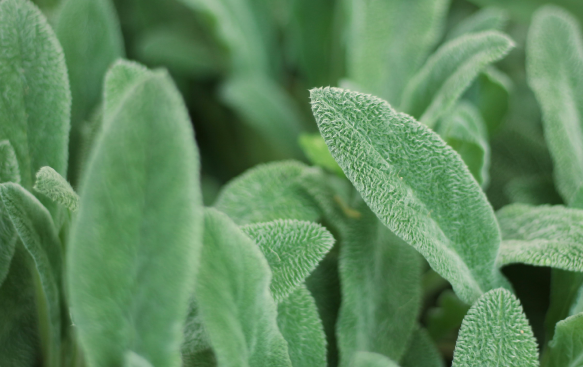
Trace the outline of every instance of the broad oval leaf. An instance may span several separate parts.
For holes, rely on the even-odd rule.
[[[527,56],[527,71],[528,83],[533,90],[541,107],[546,139],[554,164],[554,174],[558,190],[566,203],[571,204],[575,201],[577,192],[583,184],[583,75],[581,71],[583,63],[583,41],[579,24],[570,14],[554,6],[545,6],[535,13],[529,32],[526,46]]]
[[[569,317],[557,323],[552,341],[549,344],[549,349],[543,359],[545,367],[551,367],[580,366],[583,359],[583,313]]]
[[[76,211],[78,208],[79,197],[67,181],[60,175],[50,167],[42,167],[37,174],[35,183],[34,190],[46,196],[55,202],[60,204],[72,211]]]
[[[223,367],[291,367],[287,345],[277,326],[277,307],[269,289],[271,274],[267,262],[256,244],[248,237],[224,214],[214,209],[210,208],[205,211],[204,244],[201,256],[201,263],[196,286],[195,295],[203,323],[219,365]]]
[[[456,345],[452,367],[489,366],[511,367],[512,366],[535,367],[539,366],[537,345],[533,335],[532,330],[517,298],[505,289],[498,289],[487,292],[470,309],[462,324]]]
[[[8,140],[0,141],[0,183],[11,182],[20,183],[20,172],[17,159],[16,154],[12,146]]]
[[[311,222],[292,220],[274,220],[276,221],[252,224],[241,227],[242,231],[250,237],[259,246],[267,261],[273,274],[271,289],[274,299],[278,302],[283,300],[299,286],[314,269],[332,247],[335,241],[330,232],[320,225]]]
[[[395,111],[385,101],[369,95],[332,88],[312,89],[312,108],[322,134],[332,154],[374,213],[391,231],[417,249],[427,260],[433,269],[449,281],[460,298],[470,305],[484,292],[507,284],[502,276],[495,268],[495,261],[500,242],[500,234],[494,213],[484,194],[459,156],[435,133],[409,116]]]
[[[68,283],[72,315],[87,362],[93,366],[123,365],[125,353],[131,350],[147,359],[153,365],[180,366],[181,325],[184,321],[196,271],[202,236],[202,205],[198,169],[198,155],[188,114],[179,94],[166,73],[147,71],[139,81],[127,80],[131,88],[118,85],[116,90],[124,91],[122,100],[109,112],[110,105],[106,103],[105,120],[91,157],[80,189],[81,205],[72,227],[68,255]],[[109,74],[126,73],[127,67],[119,63]],[[110,74],[109,80],[125,81]]]
[[[429,127],[433,127],[439,119],[451,109],[476,77],[489,65],[503,58],[513,47],[513,42],[505,35],[496,31],[488,31],[480,33],[464,35],[445,44],[436,51],[408,84],[404,92],[403,99],[400,109],[406,113],[410,114]]]

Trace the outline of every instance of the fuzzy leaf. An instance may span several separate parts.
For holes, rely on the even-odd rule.
[[[490,136],[500,128],[509,109],[509,100],[513,87],[513,83],[509,76],[492,66],[490,66],[481,73],[465,95],[479,110],[487,127]]]
[[[0,141],[0,183],[9,182],[20,183],[20,172],[17,159],[16,154],[13,148],[8,140]]]
[[[2,183],[0,187],[0,198],[22,243],[28,252],[34,264],[34,277],[38,279],[37,293],[42,298],[36,301],[39,312],[39,320],[44,360],[47,366],[57,367],[61,365],[60,359],[61,349],[61,307],[60,296],[62,264],[61,244],[49,212],[37,199],[20,185],[13,183]]]
[[[462,324],[456,345],[452,367],[461,367],[482,365],[489,366],[511,367],[512,366],[535,367],[539,366],[537,345],[533,335],[532,330],[517,298],[508,291],[503,289],[497,289],[488,292],[479,299],[470,309]]]
[[[70,118],[71,98],[65,62],[62,50],[53,32],[43,15],[29,0],[2,0],[0,6],[0,91],[0,136],[0,140],[9,139],[16,154],[23,187],[29,190],[33,187],[35,173],[43,166],[50,166],[62,175],[66,175],[67,169],[69,122]]]
[[[426,330],[420,327],[418,327],[413,336],[406,353],[403,358],[401,363],[402,367],[446,367],[443,359],[433,341]]]
[[[112,121],[112,117],[117,113],[120,106],[122,106],[125,99],[135,86],[149,76],[148,69],[142,65],[137,63],[125,60],[118,60],[113,65],[105,77],[104,90],[104,103],[102,120],[102,125]]]
[[[460,21],[447,35],[446,39],[449,40],[454,39],[463,35],[478,33],[491,30],[503,31],[509,19],[508,14],[503,10],[498,8],[488,7],[480,10]]]
[[[325,228],[318,224],[304,221],[290,220],[276,220],[271,222],[252,224],[241,227],[242,231],[250,237],[260,248],[270,266],[273,276],[270,289],[276,302],[280,302],[296,289],[315,268],[325,255],[332,247],[334,243],[334,238]]]
[[[513,47],[513,42],[505,35],[496,31],[488,31],[483,33],[465,35],[449,42],[440,47],[427,61],[408,84],[403,96],[401,110],[413,116],[429,127],[433,127],[439,119],[453,108],[457,101],[475,78],[489,65],[503,58]]]
[[[271,277],[269,266],[256,244],[250,239],[224,214],[213,209],[206,209],[205,214],[204,245],[202,250],[200,267],[195,294],[202,320],[217,358],[220,367],[275,367],[284,366],[291,367],[287,345],[277,326],[277,306],[270,293],[269,288]]]
[[[579,24],[570,14],[554,6],[546,6],[535,12],[527,41],[527,73],[529,85],[533,90],[541,107],[546,139],[554,164],[555,181],[559,192],[567,204],[572,204],[576,197],[577,192],[583,184],[583,75],[581,71],[583,63],[583,41]]]
[[[119,92],[122,99],[112,106],[108,103],[113,96],[105,96],[105,120],[91,157],[80,189],[81,205],[71,231],[68,258],[68,282],[72,314],[87,363],[93,366],[122,365],[125,353],[131,350],[147,359],[152,365],[179,366],[180,362],[181,325],[184,321],[197,267],[202,235],[202,202],[199,184],[198,155],[188,114],[179,94],[166,73],[144,71],[139,81],[125,79],[131,86],[123,85],[124,78],[115,74],[126,74],[133,64],[118,63],[109,73],[107,80],[121,82],[115,87],[105,89]]]
[[[309,134],[305,133],[300,135],[299,140],[299,144],[308,160],[315,166],[319,166],[327,170],[336,174],[341,177],[345,177],[343,172],[330,153],[323,138],[318,134]]]
[[[371,352],[361,352],[356,353],[354,358],[349,365],[355,367],[398,367],[398,365],[394,362],[388,358],[380,354]]]
[[[437,341],[456,331],[461,325],[463,320],[469,309],[469,306],[461,301],[453,292],[446,290],[438,297],[438,307],[431,309],[427,312],[427,326],[429,334],[433,340]]]
[[[348,222],[341,249],[339,266],[343,296],[337,328],[341,366],[349,366],[358,351],[374,352],[399,361],[406,351],[411,337],[416,327],[416,321],[421,304],[421,259],[416,251],[385,227],[361,200],[355,207],[362,214],[361,218]]]
[[[141,356],[137,354],[132,351],[131,351],[127,353],[126,352],[125,358],[124,367],[152,367],[151,363]]]
[[[497,214],[504,241],[501,246],[497,261],[499,266],[515,263],[523,263],[536,266],[548,266],[560,269],[574,271],[583,271],[583,245],[581,241],[583,234],[583,211],[576,209],[569,209],[562,206],[541,206],[535,207],[523,204],[512,204],[501,209]]]
[[[219,195],[215,204],[216,208],[225,213],[239,225],[246,224],[271,221],[277,219],[294,219],[310,221],[316,221],[320,215],[317,207],[304,192],[300,184],[300,178],[308,167],[299,162],[291,161],[285,161],[261,165],[249,170],[226,185]]]
[[[507,284],[501,274],[495,270],[495,261],[500,241],[500,234],[494,213],[484,194],[465,166],[459,155],[433,132],[407,115],[395,112],[389,104],[373,96],[331,88],[312,90],[312,107],[321,132],[332,154],[374,213],[389,229],[416,249],[425,257],[433,269],[449,281],[460,298],[470,305],[485,291]]]
[[[36,175],[36,181],[33,189],[42,194],[48,197],[52,200],[66,207],[72,211],[76,211],[78,208],[79,197],[67,181],[60,175],[50,167],[42,167]]]
[[[555,330],[554,337],[549,345],[548,355],[545,356],[543,366],[550,367],[580,366],[583,359],[583,314],[580,313],[557,323]]]
[[[396,0],[392,1],[376,0],[350,0],[348,9],[351,18],[348,33],[347,56],[347,73],[350,80],[369,92],[384,98],[394,105],[399,105],[403,91],[408,81],[423,63],[440,37],[449,4],[449,0]]]
[[[326,352],[326,338],[321,320],[317,310],[315,301],[305,285],[300,285],[287,298],[279,303],[277,319],[279,328],[281,332],[288,344],[289,354],[293,367],[327,367]]]

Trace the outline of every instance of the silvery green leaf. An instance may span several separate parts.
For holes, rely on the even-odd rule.
[[[499,8],[491,7],[486,7],[465,18],[452,29],[448,33],[446,39],[451,40],[463,35],[484,32],[482,31],[494,30],[503,31],[509,19],[507,12]]]
[[[268,264],[257,245],[238,228],[235,223],[224,214],[214,209],[210,208],[205,211],[204,245],[202,249],[201,259],[195,294],[202,321],[207,332],[219,366],[224,367],[292,367],[286,342],[277,326],[277,306],[269,290],[271,275]]]
[[[464,35],[446,43],[439,48],[409,82],[404,92],[400,110],[410,114],[429,127],[433,127],[437,121],[453,108],[455,104],[476,77],[489,65],[503,58],[514,46],[513,42],[505,35],[496,31],[488,31],[480,33]]]
[[[67,181],[60,175],[50,167],[42,167],[37,174],[35,183],[34,190],[46,196],[55,202],[64,206],[72,211],[76,211],[78,208],[79,197]]]
[[[332,88],[312,89],[312,108],[321,132],[332,154],[365,201],[377,216],[389,229],[416,249],[425,257],[433,269],[450,282],[459,297],[470,305],[482,294],[490,289],[508,285],[503,276],[494,268],[500,242],[500,234],[494,213],[483,192],[457,153],[432,131],[409,116],[394,111],[388,103],[373,96]]]
[[[390,359],[380,354],[372,352],[365,352],[361,351],[356,353],[353,360],[348,365],[355,367],[399,367],[396,363]]]
[[[308,160],[315,166],[319,166],[327,170],[336,174],[341,177],[345,177],[343,172],[330,153],[323,138],[318,134],[314,134],[302,133],[299,138],[299,144]]]
[[[13,148],[8,140],[0,141],[0,183],[7,182],[11,182],[20,183],[20,172],[17,159],[16,154]]]
[[[184,321],[197,267],[202,236],[202,202],[200,188],[198,155],[187,111],[178,92],[166,72],[146,70],[125,62],[119,62],[109,71],[106,80],[104,121],[81,183],[80,192],[80,207],[73,223],[68,246],[68,283],[71,311],[87,364],[94,366],[122,365],[127,352],[131,350],[149,361],[152,365],[180,366],[181,325]]]
[[[548,354],[544,356],[542,366],[547,367],[553,367],[580,366],[583,360],[583,314],[579,313],[557,323],[556,326],[554,336],[549,345]]]
[[[420,327],[418,327],[415,331],[411,339],[411,341],[401,363],[402,367],[446,367],[443,358],[426,330]]]
[[[527,22],[531,20],[531,15],[543,4],[548,1],[518,0],[509,1],[503,0],[471,0],[469,1],[479,6],[490,6],[504,9],[510,12],[513,17],[522,22]],[[566,8],[577,15],[581,19],[583,19],[583,10],[577,1],[565,0],[554,0],[551,2]]]
[[[478,299],[470,309],[462,324],[456,345],[452,367],[489,366],[512,367],[510,366],[539,367],[537,344],[531,328],[525,316],[519,301],[510,291],[503,289],[496,289],[488,292]]]
[[[312,222],[293,220],[275,220],[275,221],[251,224],[243,226],[241,230],[253,240],[259,246],[269,265],[273,275],[270,289],[276,302],[280,302],[286,298],[295,290],[316,267],[321,260],[332,247],[335,241],[330,232],[320,225]]]

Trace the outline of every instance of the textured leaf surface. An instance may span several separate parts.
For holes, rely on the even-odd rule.
[[[202,251],[200,269],[195,292],[202,320],[217,358],[218,365],[224,367],[268,367],[291,366],[286,343],[277,326],[277,307],[269,290],[271,275],[267,262],[254,242],[250,239],[224,214],[209,208],[205,213],[204,245]]]
[[[318,208],[304,192],[300,183],[300,178],[308,167],[299,162],[291,161],[285,161],[261,165],[251,169],[227,184],[220,193],[215,205],[217,209],[225,213],[239,225],[260,222],[265,222],[277,219],[294,219],[312,221],[316,221],[320,216]]]
[[[514,85],[509,76],[492,66],[490,66],[483,71],[478,77],[473,85],[465,95],[479,110],[487,127],[488,133],[491,135],[500,128],[509,109],[509,99],[511,94],[514,90]]]
[[[128,352],[130,353],[126,353],[125,358],[124,367],[152,367],[151,363],[141,356],[137,354],[132,351]]]
[[[334,88],[312,89],[312,107],[321,132],[332,154],[366,202],[381,221],[398,236],[417,249],[427,260],[433,269],[449,281],[460,298],[470,304],[484,292],[505,283],[503,278],[494,268],[500,241],[500,234],[494,213],[485,196],[457,153],[430,130],[407,115],[395,112],[386,102],[371,96]]]
[[[299,142],[301,148],[308,159],[313,165],[319,166],[342,177],[345,177],[343,172],[330,153],[326,144],[320,134],[309,134],[305,133],[300,135]]]
[[[348,10],[351,17],[348,33],[347,56],[347,74],[350,79],[365,90],[381,97],[395,105],[399,105],[403,91],[408,81],[422,64],[440,37],[449,3],[449,0],[397,0],[393,1],[373,0],[350,0]]]
[[[557,323],[556,326],[553,340],[550,343],[548,353],[544,358],[545,362],[543,365],[548,367],[579,366],[583,363],[583,314],[580,313]]]
[[[469,309],[469,306],[464,303],[452,292],[446,290],[439,296],[438,303],[438,307],[431,309],[427,312],[427,325],[428,331],[433,340],[439,340],[450,335],[458,329],[461,325],[463,320]]]
[[[37,174],[34,189],[39,192],[72,211],[76,211],[78,207],[79,197],[66,180],[50,167],[42,167]]]
[[[482,9],[460,21],[447,35],[447,39],[454,39],[463,35],[484,32],[484,31],[495,30],[502,31],[508,21],[508,15],[503,9],[487,7]]]
[[[574,272],[557,269],[552,269],[551,276],[551,285],[550,302],[545,321],[546,336],[546,340],[545,344],[553,338],[555,330],[555,325],[560,321],[575,314],[574,310],[583,306],[582,300],[583,273],[579,272]]]
[[[350,365],[356,367],[398,367],[398,365],[394,362],[388,358],[380,354],[371,352],[358,352],[355,356]]]
[[[403,96],[401,110],[413,116],[429,127],[433,127],[438,120],[452,108],[471,83],[488,65],[501,59],[512,49],[513,43],[508,37],[496,31],[488,31],[483,33],[465,35],[449,42],[440,47],[427,61],[411,80],[408,84]]]
[[[323,367],[327,366],[326,353],[326,338],[321,320],[314,299],[308,290],[305,285],[301,285],[286,299],[279,303],[277,319],[279,328],[281,332],[288,344],[289,354],[293,367]]]
[[[0,141],[0,183],[7,182],[11,182],[20,183],[20,173],[17,159],[16,154],[13,148],[8,140]]]
[[[2,0],[0,6],[0,90],[4,91],[0,95],[0,140],[8,139],[15,151],[19,166],[22,185],[27,189],[32,189],[36,172],[43,166],[50,166],[60,174],[65,176],[67,169],[68,141],[71,100],[66,67],[61,47],[43,15],[31,2],[23,0]]]
[[[121,82],[113,89],[121,100],[112,106],[108,101],[113,97],[106,94],[105,120],[80,188],[81,204],[72,229],[68,262],[68,282],[72,313],[87,362],[94,366],[122,365],[126,351],[131,350],[147,359],[153,365],[178,366],[180,362],[181,325],[186,315],[188,301],[193,284],[202,233],[202,205],[198,173],[198,154],[193,142],[193,133],[185,106],[167,74],[160,72],[143,72],[139,81],[124,79],[131,86],[123,85],[124,78],[115,75],[133,69],[122,63],[109,71],[108,81]]]
[[[454,353],[453,367],[485,365],[505,367],[516,366],[538,366],[538,350],[531,328],[524,314],[518,299],[508,291],[503,289],[496,289],[485,294],[472,306],[463,321]]]
[[[385,227],[367,207],[362,201],[356,205],[356,210],[363,213],[361,217],[348,223],[341,247],[339,267],[343,296],[337,328],[341,366],[351,366],[350,362],[359,351],[374,352],[399,361],[405,352],[416,325],[416,320],[421,304],[421,259],[415,250]]]
[[[334,239],[328,230],[318,224],[310,222],[293,220],[276,220],[271,222],[252,224],[241,227],[242,231],[250,237],[259,246],[269,265],[272,273],[271,291],[276,302],[280,302],[296,289],[315,268],[334,244]]]
[[[583,184],[583,75],[581,71],[583,66],[583,42],[579,25],[573,17],[558,7],[547,6],[536,12],[530,28],[527,43],[527,74],[529,84],[533,90],[541,107],[546,139],[554,164],[554,175],[558,190],[565,202],[571,204],[574,200],[577,192]]]
[[[497,214],[504,241],[501,246],[497,261],[500,266],[518,262],[538,266],[548,266],[560,269],[574,271],[583,271],[583,211],[576,209],[571,209],[560,206],[539,206],[535,207],[523,204],[512,204],[500,210]]]
[[[419,327],[414,333],[406,353],[403,358],[401,363],[402,367],[445,367],[445,364],[441,355],[427,331]]]

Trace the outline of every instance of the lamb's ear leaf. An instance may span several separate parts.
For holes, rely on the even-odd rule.
[[[352,361],[348,365],[355,367],[399,367],[396,363],[387,357],[381,354],[370,352],[361,351],[356,353]]]
[[[543,358],[542,365],[546,367],[552,367],[575,366],[580,365],[583,355],[583,313],[579,313],[557,323],[555,329],[554,336]]]
[[[484,122],[477,108],[471,104],[466,102],[460,102],[449,115],[442,119],[438,129],[438,133],[452,148],[458,152],[476,180],[482,187],[486,187],[489,182],[490,154],[490,147],[488,141],[488,133]]]
[[[202,239],[202,201],[200,189],[198,152],[193,140],[193,132],[186,108],[170,78],[165,72],[140,71],[139,81],[127,76],[129,68],[119,64],[109,72],[107,80],[119,82],[113,90],[106,87],[104,122],[83,177],[80,190],[81,204],[71,230],[68,257],[68,284],[72,314],[87,363],[96,366],[122,365],[126,351],[131,350],[147,359],[153,365],[179,366],[182,330],[175,325],[183,325],[196,272]],[[106,94],[111,90],[124,98],[111,105],[112,97]]]
[[[433,127],[439,119],[451,109],[476,77],[489,65],[503,58],[513,47],[513,42],[505,35],[496,31],[488,31],[480,33],[464,35],[444,44],[431,56],[420,70],[409,82],[403,96],[401,110],[410,114],[429,127]]]
[[[449,31],[446,37],[446,40],[451,40],[463,35],[478,33],[491,30],[503,31],[509,19],[507,12],[499,8],[490,7],[486,7],[465,18]]]
[[[583,133],[581,129],[583,122],[583,74],[580,69],[583,62],[583,41],[579,24],[570,14],[554,6],[548,5],[538,10],[534,16],[529,32],[526,46],[527,56],[527,80],[534,92],[541,107],[546,140],[554,163],[554,175],[558,190],[566,203],[572,204],[579,189],[583,184]]]
[[[408,348],[401,362],[402,367],[445,367],[445,363],[440,353],[426,329],[419,327],[414,333]]]
[[[399,105],[403,91],[407,83],[422,64],[441,36],[450,0],[423,0],[369,1],[352,0],[348,2],[350,13],[347,50],[347,72],[349,79],[367,91],[383,98],[395,105]]]
[[[498,211],[497,215],[502,233],[503,239],[497,261],[499,267],[514,263],[523,263],[536,266],[548,266],[559,269],[583,272],[583,244],[580,243],[580,239],[583,234],[583,210],[571,209],[561,206],[532,206],[524,204],[511,204]]]
[[[555,330],[555,325],[560,321],[574,314],[572,311],[581,307],[581,302],[583,282],[583,273],[568,271],[557,269],[552,269],[551,274],[551,287],[550,302],[545,321],[546,337],[547,342],[553,338]]]
[[[432,339],[438,341],[443,338],[447,337],[458,329],[462,323],[463,319],[469,310],[469,306],[461,301],[454,293],[449,290],[446,290],[439,295],[438,302],[438,307],[430,309],[427,313],[426,317],[427,321],[427,329]]]
[[[36,175],[36,181],[33,189],[38,192],[41,193],[57,203],[64,206],[70,210],[75,211],[78,209],[79,197],[68,182],[63,177],[50,167],[42,167]]]
[[[343,172],[330,153],[323,138],[318,133],[314,134],[302,133],[299,138],[299,144],[305,155],[312,164],[323,168],[336,174],[341,177],[345,177]]]
[[[14,149],[8,140],[2,140],[0,143],[0,183],[9,182],[20,183],[20,171],[17,158]]]
[[[539,367],[537,344],[530,326],[518,299],[511,293],[504,289],[497,289],[488,292],[478,299],[468,312],[462,324],[456,345],[452,367],[467,367],[479,365],[494,365],[504,367],[518,366]]]
[[[342,240],[339,267],[343,297],[337,327],[337,335],[340,355],[341,366],[351,366],[350,362],[359,351],[375,352],[396,361],[400,360],[405,353],[416,326],[416,321],[421,305],[421,277],[422,267],[421,258],[415,250],[385,227],[367,207],[365,203],[361,201],[355,206],[362,216],[347,223],[346,232]]]
[[[321,319],[318,313],[315,301],[306,286],[302,284],[297,288],[284,300],[279,303],[278,308],[277,322],[280,330],[288,345],[290,359],[293,367],[324,367],[327,365],[326,352],[326,338]]]
[[[44,359],[48,366],[56,367],[60,366],[61,348],[61,284],[62,264],[61,243],[49,212],[37,199],[20,185],[13,183],[2,183],[0,187],[0,196],[4,209],[8,214],[17,233],[22,243],[32,259],[33,273],[38,282],[37,293],[41,295],[41,299],[37,300],[37,305],[39,316],[38,322],[40,327]]]
[[[5,0],[0,2],[0,38],[2,42],[2,51],[0,55],[0,90],[5,91],[0,96],[0,140],[9,139],[16,154],[22,186],[28,190],[32,189],[36,172],[43,166],[50,166],[63,176],[67,174],[68,145],[70,122],[71,96],[63,52],[55,35],[39,9],[29,1],[17,0]],[[50,201],[43,201],[53,212]]]
[[[271,275],[268,264],[257,245],[238,228],[235,223],[224,214],[210,207],[205,212],[204,243],[195,294],[201,318],[220,366],[252,366],[263,367],[276,366],[291,367],[287,345],[277,326],[277,306],[269,290]]]
[[[259,246],[269,265],[273,276],[270,288],[276,302],[280,302],[294,291],[316,267],[333,245],[335,241],[331,233],[322,226],[312,222],[293,220],[276,220],[269,222],[251,224],[241,227],[242,231],[250,237]]]
[[[124,100],[132,91],[133,87],[137,85],[144,78],[150,76],[147,68],[140,64],[128,60],[120,59],[113,64],[105,76],[104,89],[104,101],[102,121],[102,125],[112,120],[112,115],[116,113],[119,107],[123,104]]]
[[[320,217],[319,209],[305,193],[299,183],[299,179],[308,167],[299,162],[291,161],[285,161],[261,165],[251,169],[230,182],[224,187],[216,201],[215,207],[226,214],[238,224],[246,224],[271,221],[277,219],[291,219],[315,221]]]
[[[150,362],[140,355],[132,351],[130,351],[125,354],[124,367],[152,367],[152,364]]]
[[[389,104],[373,96],[332,88],[312,89],[312,108],[321,132],[332,154],[374,213],[391,231],[417,249],[427,260],[432,268],[450,282],[460,298],[470,305],[485,291],[501,286],[510,287],[505,278],[494,268],[500,242],[500,233],[493,210],[481,189],[457,153],[432,131],[409,116],[393,110]]]

